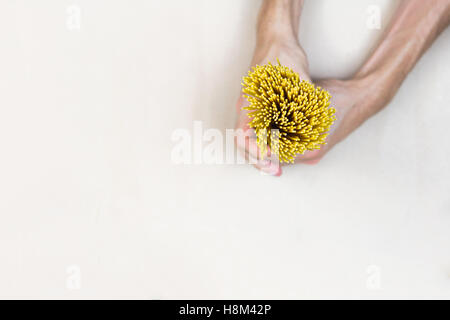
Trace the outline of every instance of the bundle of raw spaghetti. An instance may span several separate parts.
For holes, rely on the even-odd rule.
[[[278,156],[280,162],[294,162],[296,154],[302,154],[307,150],[319,149],[324,144],[329,130],[335,119],[335,109],[330,107],[330,95],[327,91],[304,80],[300,81],[299,75],[287,67],[281,65],[278,60],[278,65],[273,66],[270,62],[266,65],[254,67],[243,80],[243,91],[250,105],[244,109],[250,111],[248,115],[252,119],[248,125],[256,130],[257,142],[262,158],[267,152],[267,146],[271,152]]]

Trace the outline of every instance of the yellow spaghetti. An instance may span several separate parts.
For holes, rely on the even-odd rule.
[[[258,145],[262,158],[267,152],[267,146],[273,154],[278,155],[280,162],[294,162],[296,155],[301,154],[308,150],[320,149],[321,145],[324,145],[329,130],[335,119],[335,108],[329,107],[331,96],[327,91],[305,80],[300,81],[299,75],[287,67],[282,66],[278,60],[278,65],[273,66],[270,62],[266,65],[254,67],[243,80],[243,91],[250,105],[242,109],[250,111],[248,115],[251,119],[249,126],[255,129]]]

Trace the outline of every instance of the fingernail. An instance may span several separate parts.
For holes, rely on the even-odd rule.
[[[282,170],[280,166],[278,169],[278,171],[275,175],[275,176],[280,177],[282,174]]]
[[[271,175],[276,175],[274,176],[281,175],[281,168],[278,164],[274,163],[271,163],[267,168],[267,172]]]

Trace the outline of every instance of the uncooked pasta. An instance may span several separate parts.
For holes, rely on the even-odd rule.
[[[325,90],[305,80],[300,80],[300,76],[290,68],[282,66],[278,60],[278,65],[272,65],[270,62],[266,65],[254,67],[243,80],[243,91],[249,103],[244,109],[249,111],[248,115],[251,119],[248,125],[256,131],[257,143],[262,157],[266,156],[269,147],[271,153],[277,155],[281,162],[293,162],[298,154],[302,154],[306,151],[318,149],[324,144],[329,130],[335,119],[335,108],[329,107],[331,95]]]

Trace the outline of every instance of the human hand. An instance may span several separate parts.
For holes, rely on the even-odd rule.
[[[294,163],[300,163],[313,165],[318,163],[331,148],[347,136],[376,111],[375,106],[377,102],[372,95],[367,94],[368,85],[362,79],[358,80],[345,80],[328,79],[317,81],[316,85],[321,87],[331,93],[331,107],[336,108],[336,117],[337,119],[331,128],[325,144],[319,150],[307,151],[302,155],[298,155]],[[282,171],[277,162],[273,162],[269,160],[269,154],[264,157],[265,160],[261,160],[259,151],[256,145],[256,138],[253,129],[248,126],[250,119],[246,110],[241,109],[249,104],[241,95],[237,105],[239,116],[237,128],[244,130],[246,138],[245,144],[242,139],[238,146],[245,155],[247,159],[256,159],[255,167],[265,173],[277,176],[281,175]],[[273,60],[273,55],[277,55],[283,58],[283,64],[291,68],[299,74],[301,78],[311,81],[309,77],[306,57],[303,51],[299,45],[293,48],[292,43],[290,47],[281,47],[271,48],[269,55],[261,55],[267,57],[268,61]]]
[[[305,53],[296,40],[286,40],[282,43],[278,42],[268,44],[264,43],[256,48],[254,57],[252,61],[252,66],[267,64],[269,62],[276,63],[277,58],[283,66],[284,64],[299,74],[301,79],[311,81],[309,76],[308,65]],[[243,129],[245,139],[236,139],[238,148],[247,160],[253,160],[254,166],[263,172],[270,175],[281,176],[282,170],[277,160],[275,163],[270,160],[270,149],[268,154],[264,155],[264,159],[261,159],[260,152],[256,144],[256,135],[254,130],[248,126],[251,120],[248,116],[248,111],[242,109],[250,104],[241,93],[241,95],[237,102],[236,106],[238,114],[238,119],[236,129]]]

